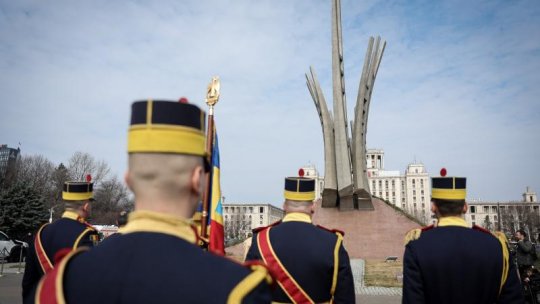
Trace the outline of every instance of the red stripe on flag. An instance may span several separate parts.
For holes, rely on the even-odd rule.
[[[214,253],[222,255],[225,255],[224,240],[224,229],[223,225],[220,224],[215,221],[212,220],[210,226],[210,232],[209,250]]]

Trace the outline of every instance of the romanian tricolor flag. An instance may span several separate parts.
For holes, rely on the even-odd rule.
[[[212,152],[211,173],[211,182],[210,195],[211,199],[209,207],[210,213],[209,246],[209,251],[219,254],[225,255],[224,244],[224,229],[223,216],[222,199],[220,185],[220,171],[219,152],[217,132],[214,132],[214,139]]]

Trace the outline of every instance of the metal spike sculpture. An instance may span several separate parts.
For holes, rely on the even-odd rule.
[[[332,0],[332,61],[333,95],[333,117],[328,108],[314,69],[310,66],[310,73],[306,75],[308,88],[314,102],[320,118],[323,132],[325,157],[325,172],[324,187],[322,195],[322,208],[337,207],[341,210],[373,210],[366,171],[366,139],[369,108],[375,80],[386,44],[379,36],[376,40],[370,37],[360,81],[358,95],[354,113],[354,121],[350,121],[352,141],[348,131],[347,108],[346,102],[341,24],[341,7],[340,0]]]

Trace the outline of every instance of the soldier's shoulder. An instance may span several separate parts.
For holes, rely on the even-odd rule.
[[[218,280],[227,281],[233,283],[226,288],[230,288],[229,297],[229,303],[242,303],[246,297],[261,299],[261,294],[268,298],[268,303],[270,300],[270,287],[273,283],[273,277],[268,267],[259,261],[250,261],[242,263],[234,260],[224,258],[215,254],[208,252],[206,255],[208,263],[214,271]],[[250,301],[257,304],[259,301]]]
[[[277,221],[269,225],[265,226],[263,226],[252,229],[253,234],[258,233],[261,231],[265,230],[272,227],[279,225],[281,222],[282,221]]]
[[[428,225],[430,226],[426,226],[419,228],[415,228],[408,231],[405,236],[404,241],[404,245],[406,245],[410,243],[411,241],[415,241],[421,238],[423,232],[426,232],[433,229],[436,226],[432,225]]]
[[[83,222],[82,224],[83,224],[85,228],[91,231],[96,232],[97,232],[97,229],[91,224],[87,222]]]
[[[490,231],[482,227],[475,224],[476,225],[472,225],[472,229],[483,233],[487,235],[494,236]]]
[[[320,225],[316,225],[316,227],[324,231],[331,232],[329,233],[341,235],[343,237],[345,235],[344,231],[337,229],[328,228]]]

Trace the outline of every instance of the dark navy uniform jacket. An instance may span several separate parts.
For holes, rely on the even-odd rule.
[[[412,303],[416,304],[427,303],[441,304],[450,303],[461,304],[524,303],[520,284],[514,263],[509,263],[506,281],[501,289],[501,281],[504,277],[503,272],[504,263],[508,262],[508,255],[504,257],[503,246],[507,246],[506,242],[499,239],[484,229],[477,227],[469,228],[464,220],[458,217],[445,217],[440,219],[437,227],[430,226],[423,229],[420,235],[413,238],[406,246],[404,257],[403,303]]]
[[[317,303],[329,302],[332,298],[331,291],[332,285],[335,281],[334,303],[355,303],[354,283],[348,255],[342,244],[338,242],[338,236],[335,232],[313,225],[309,215],[301,213],[288,213],[280,223],[269,227],[255,229],[252,243],[245,260],[263,260],[260,250],[257,237],[259,233],[263,233],[265,229],[269,229],[269,239],[275,254],[289,273],[303,290]],[[279,285],[274,289],[272,297],[274,302],[293,303]],[[334,266],[337,262],[337,270],[336,277],[334,277]],[[335,261],[335,253],[337,253],[338,261]]]
[[[270,284],[272,280],[264,266],[254,265],[250,268],[228,259],[203,251],[196,245],[197,239],[196,232],[185,220],[155,212],[145,211],[135,211],[130,214],[128,224],[119,230],[119,234],[110,239],[106,239],[98,246],[86,252],[66,257],[55,271],[44,278],[38,287],[38,300],[41,294],[45,299],[54,295],[47,294],[45,284],[55,280],[54,276],[62,276],[63,286],[56,285],[55,289],[64,297],[66,303],[244,303],[271,303]]]
[[[76,249],[83,246],[92,247],[98,238],[97,232],[93,227],[87,223],[74,212],[70,211],[65,211],[61,218],[50,224],[44,225],[39,233],[42,246],[46,254],[48,260],[53,266],[55,255],[62,249]],[[37,258],[34,242],[29,245],[29,250],[27,256],[24,276],[22,283],[23,297],[26,303],[26,297],[39,281],[44,272]]]

